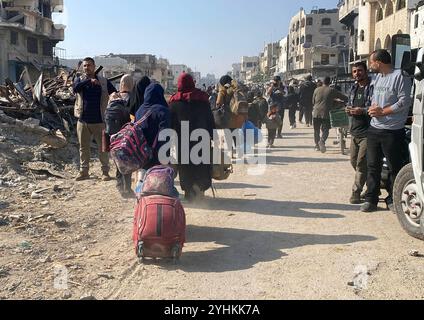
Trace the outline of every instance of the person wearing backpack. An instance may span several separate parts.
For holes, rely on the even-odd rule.
[[[217,90],[217,96],[215,101],[211,101],[212,105],[212,111],[214,116],[215,124],[218,129],[230,129],[230,124],[231,116],[230,103],[234,93],[231,87],[233,79],[230,76],[226,75],[220,78]]]
[[[106,139],[110,141],[111,136],[118,133],[122,128],[123,126],[131,121],[130,116],[130,112],[128,104],[129,103],[130,95],[134,87],[134,82],[131,75],[126,75],[121,79],[120,86],[120,91],[111,95],[107,109],[106,108],[105,119],[106,126],[105,133]],[[116,176],[117,182],[116,186],[118,190],[123,198],[133,198],[134,194],[131,189],[131,174],[127,175],[122,174],[117,168]]]
[[[209,139],[208,143],[211,147],[215,126],[214,119],[209,102],[209,98],[207,94],[199,89],[195,88],[195,84],[192,75],[185,73],[178,78],[178,92],[170,98],[171,123],[178,136],[178,170],[180,178],[181,187],[185,193],[186,200],[193,201],[203,197],[205,192],[212,186],[212,167],[210,163],[193,164],[193,159],[189,158],[189,163],[182,163],[182,146],[187,142],[182,140],[182,122],[189,122],[189,132],[191,137],[192,132],[199,129],[206,130],[209,134]],[[189,154],[191,155],[192,148],[197,145],[200,141],[190,142]],[[198,157],[203,157],[200,153]]]
[[[171,128],[171,120],[169,108],[164,96],[164,89],[159,83],[151,83],[146,89],[144,97],[144,102],[137,112],[136,115],[136,121],[139,121],[147,116],[147,118],[141,125],[142,130],[147,142],[154,150],[154,154],[153,159],[149,165],[141,169],[147,170],[157,165],[161,164],[158,155],[160,148],[167,142],[158,140],[160,131]]]

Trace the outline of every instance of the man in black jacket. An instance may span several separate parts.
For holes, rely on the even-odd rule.
[[[306,77],[305,82],[301,84],[299,94],[299,99],[300,111],[299,122],[302,123],[303,117],[305,115],[305,120],[307,127],[312,126],[313,122],[312,112],[313,108],[313,104],[312,101],[315,90],[317,88],[316,84],[312,82],[312,76],[310,75]]]
[[[367,179],[367,134],[370,124],[370,118],[367,113],[367,108],[371,99],[370,94],[372,94],[370,87],[370,80],[367,73],[367,64],[364,62],[360,62],[353,65],[352,72],[353,77],[356,82],[352,88],[349,97],[349,103],[346,111],[351,117],[351,126],[350,130],[352,138],[351,139],[351,163],[356,173],[355,180],[350,201],[351,204],[361,204],[361,194],[366,183]]]

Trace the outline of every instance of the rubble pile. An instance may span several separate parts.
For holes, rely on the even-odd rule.
[[[79,161],[79,153],[76,132],[77,119],[73,116],[73,112],[76,96],[73,91],[72,85],[77,74],[81,63],[78,68],[70,72],[62,71],[54,78],[44,78],[43,73],[34,85],[31,81],[25,69],[17,84],[7,79],[4,85],[0,85],[0,188],[18,186],[28,177],[32,180],[41,180],[50,178],[61,179],[67,179],[75,174]],[[124,74],[108,79],[114,81],[119,80]],[[103,67],[99,67],[95,74],[101,71]]]
[[[65,178],[65,174],[60,174],[68,165],[77,166],[78,150],[74,132],[76,125],[76,120],[73,116],[73,108],[75,101],[75,96],[72,90],[72,85],[76,72],[69,73],[62,71],[57,77],[44,79],[43,74],[34,85],[29,81],[23,82],[24,76],[21,76],[21,81],[14,83],[7,78],[4,85],[0,85],[0,187],[15,187],[25,178],[30,177],[34,180],[55,177]]]

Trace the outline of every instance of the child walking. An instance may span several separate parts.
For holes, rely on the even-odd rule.
[[[281,116],[278,113],[278,106],[275,104],[271,105],[271,106],[266,118],[265,119],[266,126],[268,131],[268,143],[267,148],[273,148],[278,128],[281,126],[282,122]]]

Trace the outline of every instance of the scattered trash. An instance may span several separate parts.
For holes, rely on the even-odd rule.
[[[105,278],[109,280],[115,279],[113,278],[115,277],[111,275],[106,273],[98,273],[98,276],[101,278]]]
[[[408,255],[412,257],[423,257],[418,250],[413,250],[409,251]]]
[[[65,220],[61,219],[57,219],[55,222],[55,225],[60,228],[67,228],[71,225]]]
[[[23,241],[23,242],[19,244],[20,245],[18,246],[24,250],[30,250],[32,247],[32,243],[27,241]]]
[[[63,294],[62,298],[66,300],[71,298],[72,296],[72,295],[69,291],[65,291]]]
[[[10,275],[10,271],[9,273],[10,270],[5,268],[0,267],[0,278],[4,278]]]
[[[39,260],[40,263],[48,263],[52,262],[52,260],[50,256],[47,256],[47,257],[40,259]]]
[[[31,199],[35,200],[38,199],[42,199],[43,197],[44,196],[40,194],[34,191],[34,192],[31,193]]]

